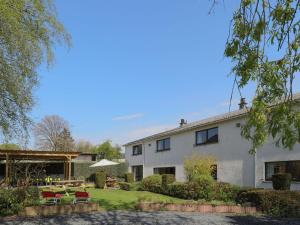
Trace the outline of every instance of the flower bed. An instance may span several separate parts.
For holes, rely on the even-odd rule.
[[[59,215],[64,214],[79,213],[83,213],[95,211],[99,211],[100,209],[99,204],[90,202],[90,203],[71,204],[65,205],[44,205],[28,207],[25,207],[23,211],[19,213],[19,216],[40,216]]]
[[[185,204],[163,203],[141,202],[138,205],[138,209],[145,211],[156,211],[165,210],[172,211],[191,212],[212,213],[232,213],[249,214],[253,214],[258,212],[258,210],[254,207],[245,207],[237,205],[219,205],[215,206],[210,204]]]

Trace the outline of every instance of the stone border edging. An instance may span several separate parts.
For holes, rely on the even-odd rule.
[[[90,202],[88,203],[71,204],[65,205],[43,205],[27,207],[21,212],[17,215],[22,216],[29,217],[38,216],[42,216],[59,215],[77,213],[82,213],[95,211],[99,211],[100,209],[99,204]]]
[[[155,211],[166,210],[170,211],[191,212],[212,213],[227,213],[248,214],[253,214],[259,212],[256,208],[257,207],[246,207],[235,205],[221,205],[215,206],[207,204],[208,205],[202,204],[185,204],[163,203],[156,203],[146,202],[142,202],[138,204],[138,209],[140,209],[144,211]]]

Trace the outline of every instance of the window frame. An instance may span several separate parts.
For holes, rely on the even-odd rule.
[[[276,163],[285,163],[285,171],[288,167],[288,163],[293,163],[297,162],[300,163],[300,160],[288,160],[286,161],[272,161],[264,162],[264,180],[267,181],[272,181],[272,177],[268,178],[267,177],[267,164]],[[291,181],[294,182],[300,182],[300,177],[297,179],[298,178],[294,179],[293,180],[293,176]],[[287,170],[285,173],[289,173]],[[291,172],[290,174],[292,175]],[[275,172],[274,174],[276,174]]]
[[[212,144],[219,143],[219,127],[214,127],[206,129],[196,131],[195,134],[195,146],[199,146],[203,145]],[[215,141],[209,141],[208,136],[208,131],[210,130],[214,130],[212,129],[217,129],[217,140]],[[206,136],[206,141],[203,143],[198,143],[198,133],[200,133],[201,132],[205,132]]]
[[[142,155],[143,153],[143,148],[142,144],[137,144],[139,145],[134,145],[132,148],[132,154],[133,156]],[[137,146],[138,150],[136,154],[134,150]]]
[[[154,176],[156,174],[162,175],[163,174],[172,174],[176,176],[176,166],[170,166],[168,167],[155,167],[153,168],[153,172]],[[174,173],[164,173],[166,172],[159,173],[159,170],[168,170],[166,169],[174,170]],[[158,173],[155,172],[158,171]]]
[[[160,152],[167,151],[171,150],[171,138],[169,137],[167,138],[161,139],[156,141],[156,152]],[[163,143],[163,149],[159,149],[158,146],[158,144],[161,140]],[[169,140],[169,146],[170,144],[169,148],[166,148],[165,146],[166,140]]]

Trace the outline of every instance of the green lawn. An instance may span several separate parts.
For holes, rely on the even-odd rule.
[[[140,199],[158,202],[168,202],[181,203],[186,201],[184,200],[164,195],[143,191],[135,191],[113,190],[90,188],[86,189],[91,194],[92,202],[98,202],[101,207],[107,210],[111,210],[124,209],[129,210],[134,209]],[[62,201],[64,203],[71,203],[74,198],[74,193],[75,189],[68,189],[69,196],[65,195]],[[54,189],[52,191],[60,191]]]

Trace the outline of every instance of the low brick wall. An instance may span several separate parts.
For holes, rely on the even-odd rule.
[[[154,211],[165,210],[172,211],[191,212],[212,213],[232,213],[249,214],[253,214],[258,212],[258,210],[254,207],[249,207],[225,205],[214,206],[212,205],[188,204],[184,204],[162,203],[156,203],[142,202],[138,204],[138,208],[145,211]]]
[[[62,214],[81,213],[96,211],[100,210],[99,204],[97,203],[79,203],[79,204],[59,205],[42,205],[38,206],[26,207],[25,208],[20,214],[19,212],[19,216],[41,216],[58,215]]]

